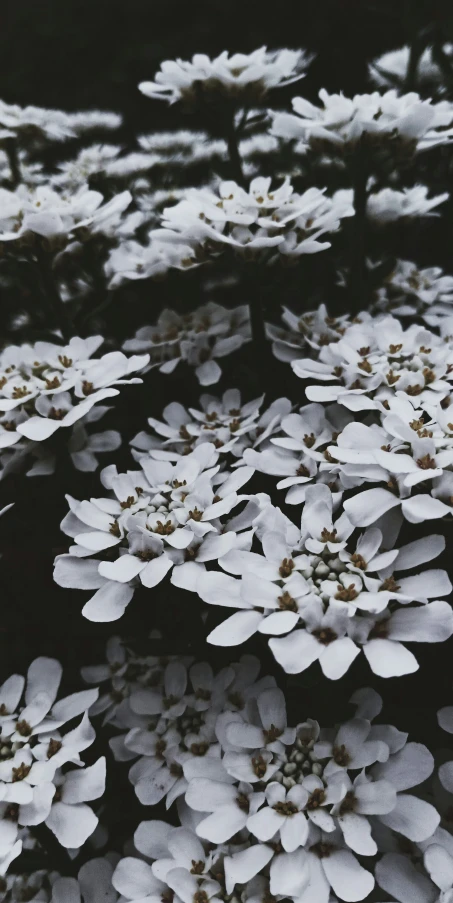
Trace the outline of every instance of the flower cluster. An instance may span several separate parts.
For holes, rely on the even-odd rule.
[[[91,859],[83,865],[78,872],[77,877],[63,877],[55,870],[42,869],[29,873],[16,875],[10,874],[0,883],[0,900],[4,903],[22,903],[35,900],[41,903],[85,903],[91,903],[95,900],[104,900],[108,903],[116,903],[118,896],[112,885],[112,876],[118,860],[118,856],[114,855],[109,857]]]
[[[429,844],[441,820],[436,808],[413,793],[413,788],[428,779],[435,763],[426,746],[408,741],[408,736],[390,725],[372,723],[383,707],[380,697],[372,690],[358,690],[351,699],[357,707],[356,717],[335,729],[324,729],[311,719],[289,728],[283,694],[277,687],[256,689],[243,698],[241,709],[224,707],[214,722],[217,752],[207,757],[187,757],[181,764],[181,780],[185,801],[179,808],[181,827],[174,828],[162,821],[141,822],[134,836],[135,848],[147,861],[131,856],[121,859],[113,874],[113,885],[127,902],[153,897],[165,898],[172,892],[184,903],[200,900],[224,900],[233,894],[237,899],[265,899],[269,894],[307,903],[314,898],[327,903],[333,893],[343,900],[363,900],[375,886],[374,870],[377,852],[387,851],[393,836],[406,843]],[[376,882],[386,889],[385,868],[376,865]],[[148,760],[148,788],[159,781]],[[430,844],[429,859],[434,859],[436,847]],[[412,868],[408,857],[400,856],[407,868]],[[184,712],[184,700],[180,695],[180,708]]]
[[[448,319],[453,316],[453,276],[444,274],[440,267],[432,267],[421,269],[413,262],[404,260],[397,260],[395,266],[387,277],[384,283],[376,292],[376,309],[390,312],[399,317],[420,316],[429,327],[440,327],[442,335],[448,335],[449,325]],[[447,331],[443,330],[442,324],[446,325]]]
[[[358,146],[373,154],[391,153],[394,164],[395,157],[404,158],[416,152],[426,150],[449,141],[452,135],[453,109],[447,101],[432,103],[428,100],[422,100],[416,92],[400,95],[393,89],[383,94],[376,92],[347,98],[341,94],[330,94],[324,88],[318,93],[323,106],[317,107],[302,97],[292,98],[293,114],[275,113],[272,130],[275,135],[285,138],[301,140],[314,150],[332,154],[350,153]]]
[[[251,340],[251,332],[249,310],[245,305],[229,309],[211,301],[189,313],[181,315],[172,310],[164,310],[159,316],[154,326],[145,326],[139,329],[134,337],[125,341],[122,348],[126,351],[150,353],[150,367],[158,367],[161,373],[167,374],[173,372],[181,360],[194,369],[199,383],[204,386],[209,386],[219,381],[222,372],[218,360],[234,352]]]
[[[93,110],[70,114],[57,110],[51,110],[30,106],[24,108],[14,104],[9,104],[1,99],[0,104],[0,142],[13,138],[26,146],[50,142],[59,142],[67,140],[97,129],[108,130],[115,130],[121,125],[121,117],[116,114]]]
[[[19,242],[28,248],[34,241],[43,243],[59,249],[66,246],[69,240],[81,236],[85,240],[95,235],[114,235],[120,223],[121,216],[132,200],[130,192],[125,190],[104,204],[101,192],[89,190],[87,186],[83,186],[73,194],[64,194],[44,185],[29,187],[21,185],[13,192],[4,188],[0,189],[1,212],[0,217],[0,242]]]
[[[149,355],[127,357],[120,351],[109,352],[98,358],[91,357],[104,341],[101,335],[85,339],[73,337],[67,345],[41,341],[33,345],[9,346],[0,354],[0,448],[2,452],[2,464],[7,472],[25,456],[37,449],[39,473],[52,473],[56,457],[47,443],[61,428],[69,429],[71,436],[68,446],[74,465],[83,470],[91,470],[97,467],[96,451],[106,451],[117,448],[122,439],[116,431],[106,431],[88,436],[83,425],[97,420],[110,409],[99,403],[120,393],[116,385],[141,383],[142,379],[131,375],[147,366]],[[44,456],[39,450],[40,443],[46,443]],[[14,451],[14,455],[9,457],[4,451]]]
[[[174,401],[163,410],[163,420],[149,417],[148,422],[153,431],[152,435],[143,431],[136,435],[131,441],[134,458],[139,461],[144,452],[160,449],[165,454],[177,456],[191,452],[196,446],[208,442],[212,443],[222,457],[226,456],[229,463],[241,463],[241,459],[246,448],[258,448],[272,435],[279,431],[281,421],[291,410],[291,404],[287,398],[279,398],[261,412],[265,396],[243,403],[240,390],[228,389],[221,398],[205,394],[200,396],[198,409],[194,408],[187,410],[180,404]]]
[[[340,193],[330,198],[319,188],[310,188],[302,194],[296,193],[288,178],[279,188],[271,189],[271,178],[256,177],[250,184],[248,192],[234,181],[222,182],[216,191],[209,189],[188,189],[182,201],[163,211],[162,228],[151,232],[151,248],[154,240],[169,245],[176,255],[178,249],[191,248],[193,254],[185,260],[179,259],[179,265],[189,267],[218,256],[229,246],[247,260],[264,260],[268,261],[297,259],[300,255],[317,253],[330,247],[331,243],[327,240],[320,241],[321,237],[338,230],[342,219],[353,215],[352,203]]]
[[[213,103],[224,98],[231,98],[239,104],[256,103],[271,89],[285,85],[301,78],[312,57],[300,50],[267,51],[266,47],[262,47],[249,54],[237,53],[230,55],[225,51],[212,60],[206,54],[196,54],[190,62],[179,59],[164,61],[153,82],[143,82],[138,86],[142,93],[151,98],[165,100],[171,103],[182,101],[190,106],[201,100]]]
[[[412,219],[427,216],[436,216],[440,214],[434,209],[447,201],[449,196],[447,192],[433,197],[428,197],[428,187],[424,185],[416,185],[411,188],[405,188],[399,191],[389,187],[376,191],[371,191],[368,196],[366,208],[366,215],[373,225],[382,226],[405,219]],[[337,193],[352,203],[354,193],[350,188]]]
[[[437,642],[445,640],[453,634],[453,613],[449,604],[433,597],[449,595],[452,585],[443,569],[432,569],[405,576],[406,572],[436,558],[446,546],[443,536],[435,535],[394,548],[401,521],[388,518],[385,524],[385,548],[382,528],[372,527],[351,541],[354,528],[344,511],[334,520],[334,497],[327,485],[320,484],[306,490],[300,531],[279,512],[268,508],[258,518],[261,553],[233,549],[220,562],[225,573],[209,571],[200,575],[195,589],[206,603],[239,609],[210,633],[207,641],[223,646],[240,644],[257,632],[270,636],[269,648],[286,673],[299,673],[318,660],[325,677],[336,680],[343,676],[362,649],[373,672],[383,678],[414,672],[418,666],[415,656],[404,646],[405,642]],[[392,548],[388,549],[389,539],[393,536]]]
[[[102,796],[105,786],[105,759],[101,757],[91,766],[85,768],[80,754],[94,742],[95,733],[86,714],[98,695],[98,689],[77,692],[55,702],[63,670],[57,660],[39,657],[29,666],[26,682],[22,675],[15,674],[8,678],[0,688],[0,810],[1,826],[0,873],[4,874],[11,862],[20,854],[22,847],[21,829],[45,824],[55,835],[62,846],[73,849],[80,847],[95,830],[99,820],[87,803]],[[83,719],[70,730],[66,726],[81,715]]]
[[[369,74],[372,81],[379,87],[403,87],[408,75],[411,50],[407,45],[396,50],[389,51],[373,61],[369,66]],[[442,83],[442,73],[433,53],[433,46],[426,46],[417,61],[416,74],[417,84],[431,92],[434,88],[439,93],[443,93],[445,89]],[[442,54],[451,59],[453,52],[453,45],[449,43],[442,46]]]
[[[172,583],[190,590],[193,580],[192,565],[216,561],[239,543],[237,533],[250,527],[258,505],[252,500],[242,514],[225,522],[225,518],[246,496],[238,496],[238,491],[251,476],[252,468],[240,467],[232,472],[220,469],[218,452],[211,443],[204,443],[185,456],[178,456],[176,463],[149,454],[140,458],[138,470],[119,475],[114,464],[101,472],[101,481],[109,493],[108,497],[79,502],[68,496],[71,511],[62,522],[62,529],[76,541],[69,554],[57,556],[54,577],[59,586],[93,589],[97,592],[84,606],[83,614],[92,621],[109,621],[120,618],[139,584],[149,589],[156,587],[173,568]],[[92,556],[100,553],[104,556],[100,561]]]
[[[345,502],[345,510],[354,525],[367,526],[397,505],[408,520],[415,523],[449,514],[451,510],[450,474],[449,467],[453,461],[451,442],[451,386],[453,354],[451,343],[424,327],[412,324],[405,330],[398,319],[390,316],[374,318],[366,315],[343,330],[336,341],[323,344],[316,357],[292,360],[293,370],[300,378],[317,381],[307,386],[306,395],[310,401],[336,403],[353,412],[370,412],[368,422],[350,421],[336,437],[336,444],[327,447],[328,462],[334,465],[345,487],[361,486],[365,482],[384,483],[385,487],[366,490]]]

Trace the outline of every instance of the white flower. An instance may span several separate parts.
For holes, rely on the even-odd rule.
[[[195,557],[204,571],[203,562],[217,559],[235,546],[237,536],[219,519],[231,511],[241,500],[236,491],[251,477],[251,468],[239,468],[229,476],[219,473],[218,454],[212,444],[205,443],[174,463],[141,457],[139,471],[118,475],[115,467],[106,468],[102,473],[103,484],[111,491],[111,498],[79,502],[70,499],[72,512],[61,526],[76,542],[68,555],[59,556],[56,561],[55,578],[59,585],[92,588],[98,590],[84,607],[84,615],[92,620],[113,620],[120,617],[133,595],[139,580],[147,589],[157,585],[175,564],[177,571]],[[113,560],[94,560],[88,556],[119,546],[119,557]],[[185,585],[175,574],[176,585]]]
[[[379,87],[387,87],[402,86],[407,76],[410,54],[410,46],[405,46],[396,50],[388,51],[372,61],[368,68],[371,80]],[[433,50],[432,46],[427,46],[423,51],[417,63],[416,80],[425,88],[436,87],[440,92],[444,91],[442,84],[442,73],[436,61],[433,57]],[[445,55],[451,56],[453,48],[451,44],[444,44],[442,50]]]
[[[383,550],[384,534],[395,543],[402,520],[387,518],[386,530],[375,527],[364,532],[353,544],[349,541],[354,528],[345,511],[333,521],[335,500],[327,486],[319,484],[307,489],[300,532],[289,522],[290,528],[285,537],[285,523],[281,518],[273,525],[270,520],[271,508],[266,511],[267,522],[261,514],[259,533],[263,554],[243,548],[231,550],[219,561],[226,574],[208,570],[197,578],[196,591],[206,603],[238,609],[211,632],[207,640],[216,645],[227,646],[240,644],[257,632],[270,636],[269,646],[274,656],[287,673],[299,673],[318,659],[325,676],[335,680],[343,676],[362,648],[373,671],[383,677],[413,672],[418,667],[416,659],[402,642],[437,642],[448,638],[453,630],[453,615],[449,604],[436,598],[450,594],[451,584],[445,570],[430,569],[408,577],[403,574],[438,556],[445,546],[442,536],[434,535],[414,541],[403,547]],[[373,495],[372,503],[365,501],[363,507],[372,523],[380,517],[381,510]],[[357,494],[351,501],[356,502],[371,493],[392,494],[378,488]]]
[[[222,372],[218,360],[234,352],[251,339],[251,332],[249,308],[245,305],[229,309],[211,302],[196,309],[192,313],[182,316],[171,310],[166,309],[160,315],[155,326],[145,326],[138,330],[135,337],[124,342],[123,350],[146,350],[150,352],[151,367],[158,367],[161,373],[171,374],[182,360],[195,370],[195,374],[200,384],[204,386],[211,385],[219,381]]]
[[[183,269],[196,264],[195,254],[191,246],[182,240],[178,242],[171,242],[159,240],[153,236],[147,247],[132,239],[127,239],[111,250],[105,266],[105,272],[109,282],[109,288],[117,288],[129,280],[138,280],[160,276],[172,268]]]
[[[21,675],[13,675],[5,681],[0,690],[0,797],[1,831],[0,858],[16,855],[18,830],[20,826],[45,823],[63,846],[74,848],[81,846],[94,830],[99,821],[85,801],[95,799],[103,794],[105,782],[105,759],[99,759],[91,768],[84,768],[80,753],[93,743],[95,734],[85,713],[99,695],[96,689],[79,692],[55,702],[62,673],[61,665],[56,660],[42,657],[35,660],[28,670],[27,683]],[[81,723],[69,731],[62,732],[62,726],[84,713]],[[79,767],[68,771],[65,766],[69,763]],[[25,705],[20,704],[25,686]]]
[[[264,800],[264,795],[253,791],[252,785],[240,781],[238,786],[234,786],[234,779],[225,774],[225,779],[216,781],[208,778],[196,778],[190,781],[185,797],[187,804],[196,811],[210,814],[202,819],[197,826],[197,835],[213,843],[223,843],[245,828],[249,826],[249,820],[257,810]],[[279,790],[284,790],[278,783]]]
[[[421,269],[412,261],[397,260],[395,267],[385,280],[383,286],[377,292],[376,310],[387,310],[398,317],[411,316],[418,313],[430,327],[436,327],[452,315],[453,287],[453,277],[444,274],[440,267],[432,267]]]
[[[51,903],[93,903],[97,900],[102,900],[106,903],[116,903],[118,896],[112,885],[112,878],[114,869],[115,855],[109,854],[109,857],[92,859],[85,863],[78,872],[77,878],[57,878],[53,881]]]
[[[116,758],[122,761],[137,759],[128,775],[142,804],[154,805],[165,798],[167,806],[186,792],[188,777],[209,776],[214,781],[219,779],[219,746],[215,730],[217,717],[226,708],[230,714],[242,708],[267,685],[273,682],[271,678],[257,680],[260,663],[249,655],[215,673],[209,664],[197,662],[188,667],[180,660],[173,659],[163,669],[159,659],[140,658],[129,653],[124,660],[124,649],[116,641],[108,650],[113,666],[84,669],[84,678],[97,683],[112,675],[112,692],[117,702],[104,695],[91,711],[106,712],[106,720],[122,731],[110,744]],[[230,780],[221,767],[220,780]]]
[[[406,218],[413,218],[421,216],[440,215],[433,210],[448,199],[449,195],[445,193],[428,198],[428,187],[424,185],[416,185],[411,188],[407,188],[400,191],[389,188],[385,188],[377,192],[370,193],[367,202],[367,215],[372,222],[379,226]]]
[[[150,232],[151,240],[166,241],[177,245],[186,244],[193,248],[196,262],[218,257],[228,246],[248,260],[258,259],[273,262],[279,259],[292,259],[304,254],[313,254],[330,247],[330,241],[319,241],[322,236],[339,229],[342,217],[353,216],[353,205],[340,194],[329,198],[319,188],[310,188],[302,194],[296,193],[287,178],[279,188],[271,189],[271,178],[256,177],[246,191],[233,181],[221,182],[216,190],[206,189],[188,189],[183,200],[163,211],[162,228]]]
[[[141,379],[131,375],[145,367],[149,359],[147,355],[129,357],[118,351],[110,352],[97,359],[91,358],[102,342],[101,335],[84,339],[73,337],[66,346],[45,342],[38,342],[33,345],[7,346],[0,355],[0,448],[5,449],[19,444],[24,453],[35,451],[35,443],[47,442],[60,428],[70,428],[69,451],[76,466],[82,469],[95,469],[97,462],[94,452],[114,449],[118,444],[119,437],[115,430],[88,436],[83,426],[98,419],[109,409],[103,405],[93,410],[104,399],[118,395],[116,385],[141,383]],[[41,463],[41,472],[53,472],[54,462],[50,451],[46,464]]]
[[[400,95],[393,89],[381,95],[377,92],[347,98],[341,94],[330,94],[323,88],[318,94],[323,105],[319,108],[300,96],[292,99],[294,114],[280,113],[274,114],[272,133],[278,136],[302,140],[310,146],[332,153],[341,153],[343,149],[353,148],[360,142],[372,154],[386,149],[398,155],[410,154],[450,141],[453,110],[448,102],[433,104],[428,100],[422,100],[416,92]]]
[[[142,82],[139,86],[140,91],[148,97],[166,100],[171,103],[182,100],[193,105],[200,97],[204,99],[210,95],[231,97],[239,104],[259,99],[271,89],[290,83],[302,77],[311,58],[302,51],[289,50],[267,51],[266,47],[262,47],[249,54],[237,53],[230,56],[226,50],[213,60],[204,54],[195,54],[191,61],[176,60],[163,62],[154,82]]]
[[[4,101],[0,101],[0,124],[3,139],[9,137],[18,139],[22,142],[65,141],[75,136],[75,132],[71,124],[68,114],[60,111],[28,106],[24,108],[13,104],[8,104]]]
[[[103,205],[103,195],[83,185],[72,195],[68,196],[44,185],[33,187],[20,186],[14,191],[0,189],[2,212],[0,216],[0,241],[10,243],[33,236],[50,241],[57,241],[63,239],[65,245],[71,237],[77,237],[78,230],[84,229],[84,234],[90,236],[103,233],[109,235],[117,226],[121,215],[131,202],[132,197],[129,191],[122,192]]]

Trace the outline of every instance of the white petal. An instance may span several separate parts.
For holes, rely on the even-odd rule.
[[[453,733],[453,706],[445,706],[439,710],[437,714],[438,722],[441,728],[449,733]],[[1,693],[0,696],[1,699]]]
[[[212,843],[224,843],[245,827],[247,816],[234,802],[232,805],[221,807],[208,817],[200,822],[197,827],[197,834],[201,837],[206,839]]]
[[[61,555],[56,559],[54,573],[54,580],[61,587],[87,590],[101,588],[105,583],[104,578],[100,576],[98,569],[99,562],[94,560],[86,560],[77,558],[71,555]]]
[[[453,763],[452,761],[441,764],[439,767],[439,778],[443,786],[448,792],[453,793]]]
[[[346,814],[338,820],[346,843],[350,849],[360,855],[373,856],[377,851],[377,847],[375,842],[371,836],[371,825],[365,817],[354,812]]]
[[[376,765],[373,770],[373,776],[390,782],[397,791],[403,791],[411,788],[423,782],[432,774],[434,767],[434,759],[430,752],[422,743],[409,742],[400,751],[390,757],[387,762]]]
[[[253,611],[237,612],[228,618],[211,632],[207,638],[207,641],[212,644],[222,646],[234,646],[244,642],[252,636],[257,630],[262,619],[261,613]]]
[[[433,903],[435,896],[435,889],[429,880],[418,870],[414,866],[407,856],[391,853],[384,855],[381,861],[376,864],[376,877],[380,887],[401,903]]]
[[[107,581],[91,598],[82,609],[82,613],[88,620],[96,622],[107,622],[116,620],[122,616],[134,593],[134,589],[128,585]]]
[[[389,677],[400,676],[404,674],[412,673],[418,669],[418,664],[413,654],[400,643],[391,641],[386,639],[373,639],[363,646],[363,650],[366,657],[373,672],[381,677]]]
[[[392,508],[400,504],[400,500],[392,493],[384,489],[378,488],[361,491],[351,499],[347,499],[344,503],[344,509],[350,521],[356,526],[368,526],[374,523],[384,514]]]
[[[334,891],[342,900],[352,903],[362,900],[372,891],[375,882],[372,874],[360,866],[353,854],[346,850],[335,850],[328,856],[322,859],[322,863],[325,873]]]
[[[126,554],[121,556],[112,562],[101,561],[99,565],[99,574],[107,580],[116,581],[122,583],[127,583],[139,574],[146,566],[144,562],[135,556]]]
[[[56,836],[60,844],[64,847],[74,849],[83,845],[87,839],[94,831],[98,823],[98,818],[88,806],[83,804],[73,806],[60,802],[53,804],[50,814],[46,820],[46,824]]]
[[[424,857],[424,864],[432,879],[440,890],[447,891],[453,887],[453,858],[443,847],[437,844],[432,844],[426,849]]]
[[[104,757],[100,757],[92,766],[81,769],[75,769],[69,772],[62,789],[62,800],[66,803],[71,804],[94,800],[99,798],[103,793],[105,788],[106,772],[106,761]]]
[[[277,662],[282,666],[286,673],[299,673],[319,658],[323,648],[311,634],[304,630],[295,630],[290,634],[283,638],[270,639],[269,646]]]
[[[340,678],[345,674],[360,651],[359,647],[348,637],[343,637],[333,642],[327,646],[320,658],[320,662],[322,670],[325,676],[332,680],[336,680]]]
[[[440,816],[433,806],[428,803],[409,794],[403,794],[398,795],[397,803],[394,809],[386,815],[379,816],[383,823],[393,830],[404,835],[414,842],[419,842],[430,838],[440,823]]]
[[[116,867],[112,877],[112,883],[115,889],[129,900],[133,900],[146,897],[155,890],[158,883],[152,871],[151,866],[140,859],[133,857],[127,857],[121,860]]]
[[[225,857],[224,862],[226,889],[228,895],[232,893],[236,884],[245,884],[263,869],[274,855],[273,851],[270,847],[257,844],[229,857]]]

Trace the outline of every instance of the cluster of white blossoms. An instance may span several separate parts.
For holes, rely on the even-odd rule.
[[[0,353],[0,460],[5,475],[21,463],[30,453],[37,456],[34,473],[52,473],[55,465],[55,451],[48,441],[61,429],[69,429],[68,449],[76,468],[83,470],[92,470],[97,468],[96,452],[115,450],[122,440],[117,431],[110,430],[88,435],[85,425],[96,421],[108,411],[108,407],[99,403],[120,394],[117,385],[140,384],[142,379],[131,375],[145,368],[149,361],[149,355],[127,356],[119,351],[108,352],[97,359],[92,356],[104,342],[101,335],[84,339],[73,337],[67,345],[42,341],[18,346],[10,345]],[[45,443],[43,452],[40,443]]]
[[[371,689],[356,690],[351,700],[356,708],[355,717],[333,729],[323,729],[311,717],[293,727],[288,726],[285,698],[272,677],[259,677],[259,661],[249,655],[215,673],[208,663],[161,662],[129,653],[117,638],[108,648],[109,665],[84,669],[86,679],[100,683],[111,677],[112,691],[104,696],[107,720],[121,732],[110,743],[119,761],[135,760],[129,775],[140,802],[150,806],[166,798],[167,809],[177,800],[180,828],[155,820],[143,822],[134,834],[134,854],[120,860],[112,876],[113,887],[128,901],[177,896],[183,903],[208,899],[266,900],[269,894],[309,903],[315,893],[317,901],[328,903],[332,892],[347,902],[364,899],[373,889],[376,854],[410,845],[412,856],[396,857],[411,870],[415,850],[429,864],[445,841],[437,809],[412,790],[431,777],[435,760],[425,746],[408,741],[408,735],[387,724],[372,723],[382,710],[382,699]],[[388,867],[376,868],[376,882],[385,889]]]
[[[238,516],[225,519],[247,496],[238,495],[238,491],[250,478],[254,469],[244,465],[231,472],[222,469],[218,463],[219,454],[211,443],[203,443],[186,456],[178,456],[176,463],[148,454],[140,458],[139,468],[119,475],[114,464],[101,471],[101,482],[109,494],[106,498],[79,501],[68,496],[70,511],[61,524],[62,530],[75,540],[68,554],[57,556],[54,577],[60,586],[97,590],[82,610],[86,618],[96,621],[110,621],[119,618],[132,598],[137,587],[154,588],[172,570],[171,583],[186,589],[192,589],[192,570],[187,565],[216,561],[241,542],[240,533],[249,529],[261,503],[261,498],[251,497],[248,506]],[[103,555],[102,559],[95,558],[96,553]]]
[[[237,53],[230,56],[226,50],[213,60],[204,54],[195,54],[191,61],[177,60],[168,60],[162,63],[154,82],[142,82],[139,86],[140,91],[148,97],[167,101],[172,104],[178,100],[190,105],[202,100],[212,103],[229,97],[240,105],[257,102],[273,88],[284,86],[301,78],[312,57],[301,50],[292,50],[268,51],[264,46],[249,54]]]
[[[447,331],[443,330],[441,334],[447,335],[449,328],[449,320],[453,315],[453,276],[444,274],[442,269],[436,266],[420,269],[414,262],[403,260],[397,260],[395,266],[385,280],[383,285],[377,290],[375,306],[377,310],[385,310],[391,312],[398,317],[419,316],[431,328],[446,326]]]
[[[216,257],[229,247],[249,260],[264,259],[269,262],[296,259],[301,255],[317,253],[331,247],[331,242],[320,238],[338,230],[342,219],[353,215],[354,209],[349,199],[345,199],[341,192],[329,198],[322,189],[311,188],[301,194],[296,192],[288,178],[277,188],[271,188],[271,178],[257,177],[251,181],[248,191],[233,181],[221,182],[217,189],[188,189],[183,200],[163,211],[161,228],[150,232],[151,248],[154,242],[169,244],[175,255],[178,248],[191,248],[191,255],[185,260],[180,260],[178,265],[190,267]]]
[[[189,313],[183,314],[167,309],[160,314],[155,325],[144,326],[138,330],[133,338],[125,341],[122,348],[126,351],[149,353],[151,367],[158,367],[160,372],[166,374],[173,373],[179,362],[184,361],[189,367],[194,368],[197,381],[205,387],[218,382],[222,373],[219,360],[239,349],[252,338],[248,305],[244,305],[228,309],[212,301]]]
[[[373,225],[380,226],[406,219],[411,219],[428,216],[438,216],[439,212],[434,209],[448,200],[449,194],[445,193],[432,197],[428,197],[429,191],[427,185],[416,185],[411,188],[405,188],[398,190],[388,187],[375,191],[371,190],[367,198],[366,215]],[[336,193],[352,203],[353,199],[353,189],[345,189]]]
[[[369,66],[369,74],[372,81],[379,87],[403,87],[408,75],[411,51],[410,46],[405,46],[398,49],[387,52],[374,60]],[[445,89],[442,83],[442,73],[433,53],[433,47],[429,45],[424,48],[417,61],[416,72],[416,82],[422,87],[431,91],[435,89],[438,93],[444,93]],[[449,43],[442,46],[442,54],[451,60],[453,53],[453,45]]]
[[[257,448],[272,435],[279,431],[282,418],[291,412],[291,404],[288,398],[277,399],[268,407],[263,410],[264,396],[243,403],[240,391],[236,389],[227,389],[221,398],[206,394],[200,395],[199,408],[186,409],[179,402],[172,402],[163,411],[163,420],[149,417],[148,422],[153,431],[151,435],[145,431],[138,433],[131,441],[133,457],[139,462],[145,452],[161,450],[162,455],[169,459],[190,453],[196,446],[208,442],[212,443],[222,457],[226,456],[229,464],[241,463],[241,459],[246,448]]]
[[[77,877],[63,877],[56,870],[43,869],[23,874],[8,874],[5,878],[0,877],[0,903],[27,903],[27,901],[39,901],[39,903],[95,903],[101,901],[108,903],[116,903],[119,897],[112,885],[112,876],[119,857],[113,853],[105,857],[92,859],[80,867]]]
[[[345,511],[355,526],[368,526],[392,508],[399,508],[406,519],[414,523],[451,514],[452,500],[450,467],[453,462],[451,382],[453,375],[453,349],[450,341],[415,323],[405,329],[395,317],[383,316],[378,318],[360,317],[342,332],[337,341],[323,344],[316,357],[292,360],[292,367],[297,376],[310,381],[305,395],[312,402],[336,403],[352,413],[368,412],[366,423],[353,418],[335,438],[335,443],[326,448],[327,465],[332,465],[344,488],[351,489],[368,483],[385,485],[377,488],[366,489],[344,502]]]
[[[372,309],[375,314],[386,312],[397,318],[419,317],[446,340],[453,332],[453,276],[446,275],[440,267],[419,268],[413,261],[397,259],[394,266],[376,289]],[[330,316],[326,304],[319,304],[317,308],[297,315],[286,307],[282,308],[282,325],[266,323],[266,335],[272,343],[272,351],[277,359],[289,363],[300,358],[301,352],[310,353],[310,349],[314,349],[316,354],[320,353],[322,346],[338,341],[356,318],[346,314]],[[362,321],[371,322],[369,313],[361,310],[359,317]],[[344,286],[344,278],[340,274],[339,282]],[[370,272],[376,266],[369,262]]]
[[[54,249],[64,248],[69,240],[80,237],[85,240],[96,235],[114,235],[119,226],[123,212],[133,200],[129,191],[122,192],[103,205],[102,193],[91,190],[85,185],[72,194],[61,192],[44,185],[31,186],[19,185],[13,192],[5,188],[0,188],[0,242],[19,242],[26,247],[36,241],[46,242]]]
[[[121,124],[121,117],[117,114],[93,110],[71,114],[56,110],[49,110],[33,106],[21,107],[15,104],[9,104],[1,99],[0,104],[0,142],[10,139],[17,139],[26,144],[34,144],[42,142],[61,142],[98,129],[107,130],[116,130]]]
[[[453,634],[453,613],[448,602],[436,598],[451,593],[451,584],[445,569],[430,569],[404,574],[435,558],[445,549],[445,538],[436,534],[395,548],[401,521],[390,517],[360,534],[355,541],[351,540],[354,528],[344,511],[334,518],[341,494],[333,495],[327,485],[319,484],[306,490],[300,530],[277,510],[268,507],[257,517],[261,552],[234,549],[223,557],[220,563],[225,573],[209,570],[198,577],[195,589],[206,603],[239,609],[213,630],[207,641],[222,646],[239,645],[258,632],[268,637],[270,650],[286,673],[300,673],[318,660],[325,677],[336,680],[342,677],[362,649],[373,672],[381,677],[394,677],[417,670],[418,664],[414,655],[404,646],[405,642],[441,642]]]
[[[350,152],[359,146],[374,154],[389,151],[395,157],[404,157],[449,142],[453,134],[453,109],[448,101],[433,103],[429,100],[422,100],[416,92],[399,95],[396,90],[390,90],[383,94],[377,93],[359,95],[349,98],[341,94],[330,94],[322,88],[319,94],[322,105],[318,107],[301,97],[292,98],[293,113],[273,113],[272,133],[283,138],[301,140],[315,151],[336,155]]]
[[[95,742],[95,732],[86,714],[98,695],[98,689],[80,691],[56,701],[63,670],[57,660],[40,656],[29,666],[26,679],[17,673],[10,676],[0,688],[0,872],[3,876],[10,864],[21,853],[23,828],[28,828],[32,834],[35,826],[45,825],[56,837],[61,846],[75,850],[84,844],[94,831],[98,823],[97,817],[88,803],[101,797],[105,788],[105,758],[101,757],[92,765],[86,768],[80,754]],[[82,720],[70,729],[65,726],[81,716]]]

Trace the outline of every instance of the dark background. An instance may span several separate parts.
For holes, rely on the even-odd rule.
[[[331,91],[360,92],[365,86],[367,61],[387,50],[405,44],[415,31],[425,28],[448,35],[453,14],[449,0],[286,0],[276,3],[263,3],[256,0],[163,0],[29,0],[4,0],[0,6],[0,73],[1,97],[8,102],[61,108],[69,111],[92,108],[110,109],[123,113],[130,134],[148,127],[159,129],[176,120],[181,125],[179,113],[168,109],[164,103],[152,104],[137,91],[137,84],[144,79],[151,79],[163,59],[179,57],[186,59],[197,51],[215,55],[224,50],[249,52],[259,46],[298,48],[302,46],[318,53],[304,86],[304,95],[322,85]]]
[[[403,45],[422,27],[449,38],[453,16],[451,1],[323,0],[285,0],[272,4],[227,0],[166,0],[162,2],[147,0],[4,0],[0,5],[0,96],[7,101],[72,110],[95,108],[118,111],[125,117],[119,142],[132,145],[134,134],[184,125],[179,110],[144,98],[136,88],[139,81],[152,78],[163,59],[192,56],[193,52],[249,51],[264,44],[270,48],[302,46],[318,54],[303,84],[303,94],[314,99],[320,87],[352,94],[368,90],[367,62],[386,50]],[[124,619],[117,624],[95,625],[84,620],[79,612],[88,594],[62,590],[52,583],[52,558],[68,546],[57,525],[67,510],[63,494],[68,491],[80,498],[98,495],[98,477],[58,471],[53,478],[14,477],[0,484],[2,503],[16,499],[16,507],[0,521],[1,583],[0,670],[4,675],[24,668],[36,654],[53,654],[62,660],[72,681],[80,664],[102,660],[105,637],[115,632],[143,637],[155,623],[165,628],[173,652],[192,650],[217,662],[224,653],[204,645],[198,600],[164,583],[152,594],[136,595]],[[332,724],[355,687],[371,682],[385,697],[388,717],[420,739],[432,739],[436,708],[451,702],[451,643],[414,648],[421,666],[417,675],[386,681],[372,677],[362,654],[344,679],[335,685],[321,678],[317,664],[296,683],[297,717],[312,715]],[[105,428],[119,427],[127,439],[144,426],[148,415],[158,416],[166,403],[174,398],[193,404],[200,391],[193,376],[177,369],[176,376],[157,379],[152,371],[143,389],[123,387],[113,413],[106,416]],[[260,393],[256,378],[240,359],[226,362],[223,382],[212,390],[216,394],[229,385],[242,385],[247,398]],[[276,394],[288,394],[294,402],[303,403],[302,385],[288,368],[274,361],[272,377]],[[422,256],[451,270],[451,241],[438,246],[438,232],[430,232],[430,242],[417,242]],[[117,327],[123,338],[134,333],[123,307],[117,306]],[[252,643],[271,670],[278,671],[263,646]],[[446,562],[451,557],[451,530],[448,526]],[[137,289],[144,295],[150,291],[148,284]],[[126,449],[116,460],[127,462]],[[171,297],[172,280],[164,291]],[[440,530],[439,522],[425,532]]]

